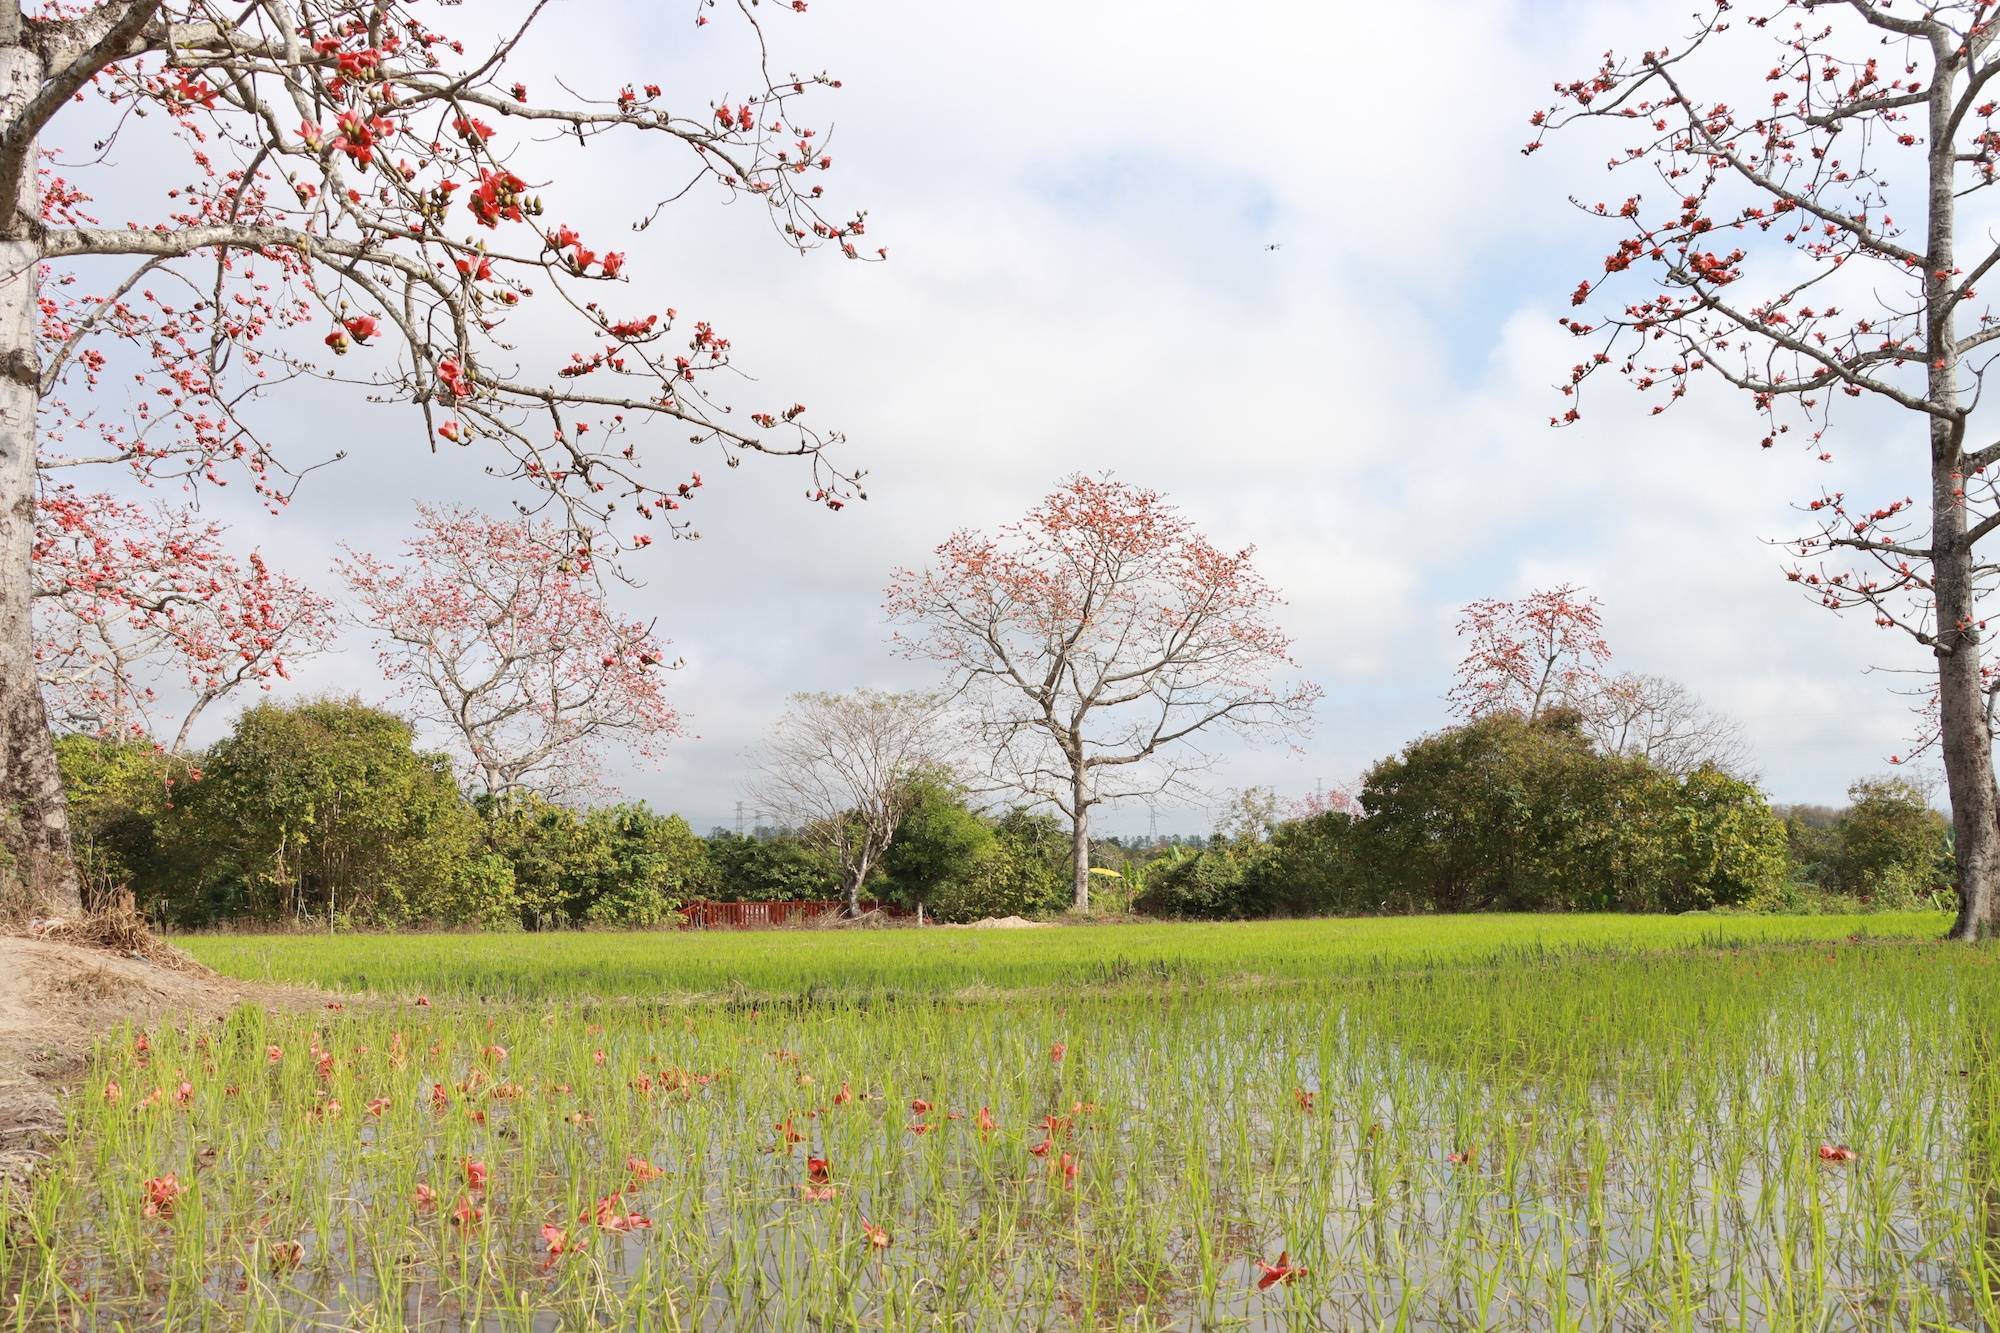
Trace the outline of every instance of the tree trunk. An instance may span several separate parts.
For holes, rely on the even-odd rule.
[[[1996,799],[1992,739],[1985,715],[1979,634],[1975,628],[1948,635],[1942,634],[1938,658],[1941,741],[1953,824],[1958,914],[1950,936],[1967,941],[2000,936],[2000,891],[2000,799]],[[1941,548],[1934,562],[1934,582],[1940,626],[1955,625],[1971,615],[1971,556],[1961,543],[1948,561]],[[1963,530],[1963,512],[1953,505],[1948,517],[1940,511],[1939,529]]]
[[[2000,901],[1996,901],[1995,877],[2000,868],[2000,802],[1996,801],[1992,740],[1985,713],[1972,546],[1967,537],[1963,448],[1966,423],[1959,399],[1960,366],[1955,333],[1955,225],[1957,161],[1950,147],[1958,79],[1943,75],[1952,53],[1934,41],[1933,57],[1940,74],[1934,79],[1927,107],[1931,143],[1926,240],[1927,395],[1936,411],[1929,420],[1932,491],[1932,591],[1935,605],[1934,648],[1938,665],[1940,737],[1953,820],[1959,913],[1951,937],[1969,940],[1990,937],[2000,930]]]
[[[1073,782],[1072,794],[1073,856],[1073,910],[1079,914],[1087,914],[1089,910],[1089,846],[1088,817],[1089,803],[1085,796],[1082,779]]]
[[[846,893],[846,914],[850,919],[858,917],[861,913],[859,905],[861,888],[867,877],[871,866],[871,859],[864,854],[858,861],[851,874]]]
[[[0,911],[10,906],[69,913],[81,910],[80,885],[71,852],[66,807],[37,677],[32,628],[32,553],[36,497],[35,426],[40,384],[36,339],[36,288],[40,254],[31,229],[39,214],[38,155],[31,151],[13,194],[17,202],[13,218],[0,218],[0,853]],[[18,0],[0,0],[0,124],[11,124],[43,83],[41,57],[22,42]]]

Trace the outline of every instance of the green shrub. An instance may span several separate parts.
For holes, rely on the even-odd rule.
[[[289,707],[266,703],[240,714],[232,733],[199,757],[200,780],[179,784],[172,806],[158,822],[160,857],[156,869],[133,883],[142,901],[179,924],[198,925],[223,920],[321,918],[337,913],[371,925],[469,921],[490,913],[493,884],[485,881],[475,915],[457,897],[466,864],[482,852],[482,823],[454,782],[446,759],[415,751],[411,726],[401,718],[351,699],[323,699]]]
[[[701,895],[723,901],[827,900],[839,896],[840,869],[831,856],[789,834],[766,839],[719,832],[705,840],[710,870]]]
[[[1149,873],[1145,892],[1134,903],[1135,910],[1154,916],[1211,920],[1240,919],[1267,914],[1267,904],[1246,895],[1246,865],[1256,852],[1240,852],[1228,845],[1201,851]]]
[[[1068,908],[1073,897],[1066,867],[1057,869],[1031,844],[996,836],[968,871],[945,881],[934,889],[927,908],[940,921],[963,922],[1001,916],[1039,917],[1056,914]]]
[[[1931,806],[1920,788],[1896,777],[1860,780],[1849,788],[1850,806],[1835,820],[1829,887],[1888,906],[1923,902],[1934,889],[1953,883],[1954,871],[1949,822]]]
[[[935,911],[934,901],[948,884],[964,885],[996,846],[997,836],[993,828],[966,805],[959,791],[943,779],[929,778],[917,782],[910,807],[898,824],[883,862],[887,879],[882,896],[908,907],[923,903]]]

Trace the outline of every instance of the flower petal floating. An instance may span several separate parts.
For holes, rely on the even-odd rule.
[[[598,1200],[593,1209],[589,1209],[579,1215],[579,1222],[592,1223],[601,1229],[614,1232],[651,1228],[654,1224],[642,1213],[622,1211],[622,1196],[615,1192]]]
[[[879,1249],[887,1249],[892,1243],[892,1239],[889,1233],[883,1228],[863,1219],[861,1225],[864,1235],[872,1248]]]
[[[146,1200],[142,1212],[148,1218],[172,1216],[175,1202],[185,1189],[173,1172],[145,1180],[143,1188]]]
[[[1258,1261],[1262,1274],[1257,1283],[1257,1288],[1261,1291],[1277,1284],[1289,1284],[1297,1278],[1309,1274],[1309,1268],[1290,1264],[1288,1251],[1282,1251],[1275,1264]]]
[[[1855,1160],[1858,1155],[1855,1150],[1844,1144],[1822,1143],[1818,1149],[1818,1156],[1821,1161],[1833,1163],[1843,1163]]]

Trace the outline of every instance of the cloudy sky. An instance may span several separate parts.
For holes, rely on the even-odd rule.
[[[891,261],[873,266],[788,254],[757,210],[696,196],[631,245],[634,301],[712,319],[733,341],[757,404],[797,400],[848,437],[843,459],[869,470],[869,500],[836,516],[802,502],[800,470],[762,459],[726,473],[707,457],[699,541],[655,545],[618,601],[656,622],[687,662],[673,683],[691,732],[658,767],[618,766],[616,785],[705,827],[728,821],[746,789],[744,756],[793,690],[920,686],[932,677],[889,653],[879,605],[889,570],[919,560],[953,528],[1007,522],[1072,470],[1103,471],[1168,492],[1218,544],[1256,543],[1265,573],[1286,592],[1301,667],[1326,688],[1314,735],[1299,749],[1232,753],[1215,782],[1299,794],[1340,781],[1444,720],[1458,606],[1572,579],[1599,595],[1619,667],[1675,676],[1742,722],[1775,799],[1830,801],[1904,745],[1910,715],[1875,665],[1912,665],[1911,649],[1857,618],[1834,618],[1797,596],[1767,540],[1799,530],[1793,504],[1825,484],[1908,489],[1922,443],[1901,437],[1837,440],[1834,463],[1755,447],[1756,423],[1735,404],[1697,400],[1658,420],[1607,388],[1578,428],[1547,428],[1575,345],[1553,326],[1572,286],[1598,268],[1607,237],[1568,208],[1568,191],[1596,197],[1612,142],[1586,134],[1525,160],[1526,118],[1554,78],[1586,72],[1606,47],[1656,44],[1682,31],[1686,0],[1599,4],[1488,0],[1374,6],[1089,0],[1058,6],[901,0],[813,0],[808,15],[769,14],[775,65],[842,78],[815,113],[837,163],[826,179],[839,207],[861,206]],[[339,542],[392,550],[421,496],[499,508],[507,492],[456,458],[432,459],[410,414],[304,399],[276,407],[296,458],[351,449],[275,521],[227,496],[207,501],[288,571],[322,582]],[[738,40],[654,0],[557,0],[534,61],[596,87],[653,81],[697,107],[749,84]],[[679,164],[589,150],[545,194],[599,230],[643,213]],[[301,669],[297,689],[384,692],[361,638]],[[1206,809],[1160,812],[1162,830],[1207,831]],[[1144,829],[1144,809],[1106,817],[1110,829]]]

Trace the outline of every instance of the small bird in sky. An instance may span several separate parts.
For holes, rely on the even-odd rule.
[[[1273,252],[1282,249],[1282,243],[1267,243],[1262,248],[1267,252]]]

